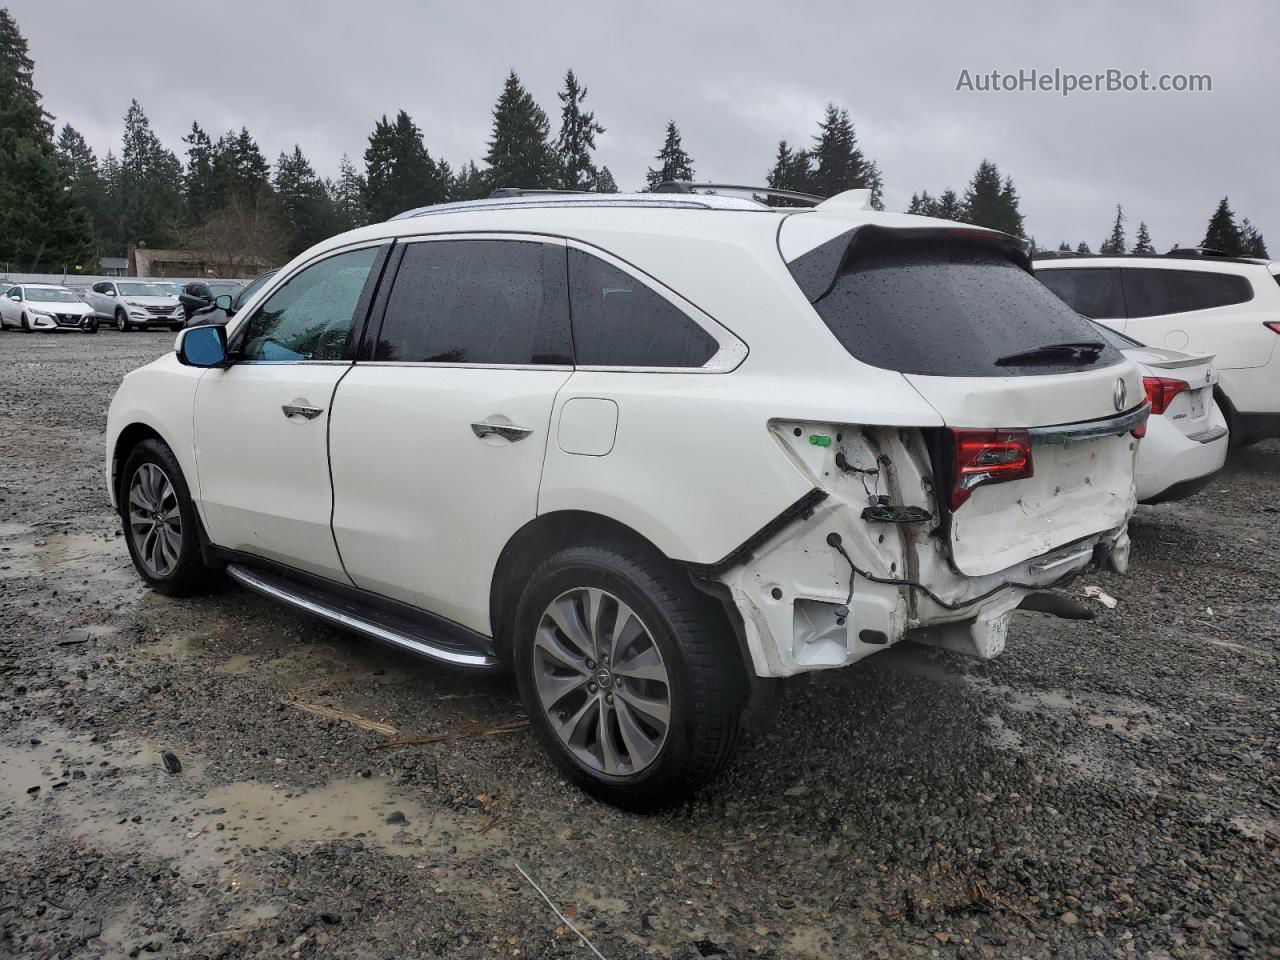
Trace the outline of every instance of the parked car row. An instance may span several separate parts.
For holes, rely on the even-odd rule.
[[[225,322],[227,313],[216,305],[221,297],[232,305],[240,303],[272,275],[273,271],[245,285],[232,281],[195,281],[179,284],[159,280],[119,279],[99,281],[80,294],[63,285],[39,283],[0,284],[0,330],[14,328],[29,332],[69,329],[96,334],[103,323],[114,325],[120,332],[156,328],[179,330],[200,313],[199,323]]]
[[[1038,281],[1024,242],[988,229],[870,210],[864,190],[787,209],[673,185],[672,191],[602,196],[511,191],[489,200],[429,207],[325,241],[180,333],[174,352],[125,377],[107,418],[106,477],[138,574],[157,590],[178,596],[201,590],[216,573],[329,621],[456,668],[513,670],[537,736],[570,779],[611,803],[648,808],[688,794],[712,778],[732,753],[745,703],[779,677],[852,664],[907,638],[988,659],[1001,653],[1016,608],[1076,616],[1080,608],[1049,593],[1089,568],[1127,569],[1129,519],[1137,503],[1185,496],[1222,466],[1228,439],[1211,344],[1145,347],[1126,330],[1089,321]]]

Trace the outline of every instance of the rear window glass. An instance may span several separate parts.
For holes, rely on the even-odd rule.
[[[1073,309],[1085,316],[1096,319],[1116,319],[1125,317],[1125,309],[1119,268],[1092,268],[1088,269],[1049,269],[1038,271],[1036,275],[1044,284]]]
[[[1123,270],[1124,290],[1129,316],[1135,318],[1208,309],[1247,302],[1253,298],[1252,285],[1246,277],[1231,274],[1151,268],[1127,268]]]
[[[856,251],[826,294],[813,305],[841,344],[856,358],[873,366],[913,374],[947,376],[1001,376],[1061,373],[1118,363],[1123,357],[1085,320],[1030,274],[994,250],[979,245],[921,239],[887,240]],[[1042,362],[997,363],[1001,359],[1054,344],[1100,342],[1102,350],[1073,357],[1053,356]]]

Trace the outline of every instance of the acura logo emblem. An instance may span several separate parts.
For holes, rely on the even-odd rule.
[[[1113,400],[1114,406],[1117,411],[1121,411],[1125,408],[1127,396],[1127,388],[1123,379],[1117,379],[1113,393]]]

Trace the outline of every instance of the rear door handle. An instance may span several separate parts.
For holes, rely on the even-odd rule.
[[[474,422],[470,425],[477,438],[483,438],[490,435],[497,436],[512,442],[521,440],[529,436],[533,432],[531,428],[526,428],[509,424],[488,422]]]
[[[309,420],[314,419],[323,413],[323,408],[314,406],[295,404],[283,404],[281,408],[284,415],[288,418],[299,414]]]

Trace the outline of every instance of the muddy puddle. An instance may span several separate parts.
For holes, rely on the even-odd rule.
[[[122,854],[144,854],[174,861],[176,867],[225,868],[239,857],[242,848],[302,847],[329,840],[355,839],[394,855],[427,855],[436,847],[454,847],[461,853],[488,848],[502,839],[501,829],[482,830],[490,818],[428,808],[387,778],[374,776],[337,779],[310,790],[256,781],[211,785],[205,782],[199,756],[184,756],[180,773],[166,773],[162,745],[123,737],[101,742],[65,734],[54,727],[20,744],[0,743],[0,851],[29,850],[31,835]]]

